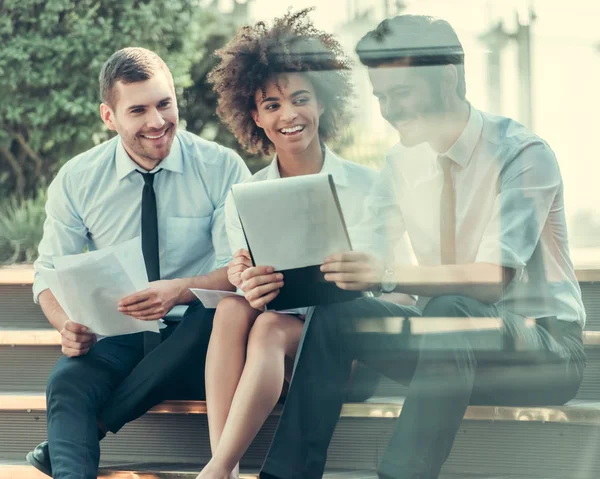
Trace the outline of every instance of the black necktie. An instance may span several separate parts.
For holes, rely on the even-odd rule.
[[[158,228],[157,209],[155,192],[153,187],[154,175],[162,170],[159,170],[154,173],[143,173],[138,171],[142,176],[144,180],[144,185],[142,193],[141,230],[142,250],[149,282],[160,280]],[[145,332],[143,336],[144,340],[144,354],[147,355],[160,343],[160,334],[149,332]]]
[[[445,156],[440,156],[439,159],[444,175],[443,187],[440,199],[440,242],[441,264],[456,264],[456,197],[451,172],[452,165],[453,163],[451,159]]]
[[[158,235],[158,227],[156,197],[153,186],[154,175],[160,171],[153,173],[145,173],[139,172],[142,176],[145,182],[142,193],[141,231],[142,245],[142,249],[149,282],[160,280],[159,248]]]

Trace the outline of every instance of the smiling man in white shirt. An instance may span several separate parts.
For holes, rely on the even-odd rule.
[[[463,48],[449,23],[432,17],[405,15],[386,20],[361,40],[355,50],[366,67],[383,116],[398,131],[401,143],[390,152],[379,184],[371,198],[368,221],[378,256],[362,252],[339,253],[327,259],[322,267],[326,279],[345,289],[403,293],[432,297],[422,311],[422,324],[433,324],[426,318],[445,318],[444,327],[449,333],[423,334],[416,349],[406,334],[385,334],[388,318],[412,316],[401,306],[370,298],[317,308],[306,328],[282,418],[261,474],[261,478],[322,478],[328,446],[344,400],[343,387],[355,358],[409,386],[398,423],[377,472],[382,479],[436,479],[447,457],[468,404],[523,405],[562,404],[575,396],[582,378],[585,361],[582,340],[585,313],[569,253],[563,199],[563,185],[557,161],[547,143],[513,120],[477,111],[466,99]],[[501,329],[484,336],[454,327],[452,317],[471,318],[475,328],[479,318],[501,318]],[[395,242],[407,232],[419,265],[403,265],[393,255]]]
[[[26,457],[32,465],[55,478],[96,478],[100,454],[99,441],[108,430],[114,432],[167,397],[188,396],[204,398],[204,360],[212,327],[213,310],[204,310],[199,304],[189,307],[180,323],[165,319],[160,334],[142,333],[105,338],[100,341],[74,318],[68,317],[38,273],[40,267],[53,268],[53,257],[108,247],[141,236],[150,287],[121,300],[119,310],[140,320],[156,320],[164,317],[177,305],[188,305],[194,298],[188,288],[231,289],[225,267],[231,258],[224,222],[224,204],[231,185],[247,179],[250,174],[241,158],[231,150],[178,129],[178,111],[172,76],[166,64],[153,52],[140,48],[127,48],[114,53],[104,65],[100,75],[101,102],[100,111],[104,124],[118,136],[68,161],[61,169],[49,188],[44,233],[35,267],[34,296],[52,325],[60,332],[63,353],[50,376],[47,391],[48,439]]]

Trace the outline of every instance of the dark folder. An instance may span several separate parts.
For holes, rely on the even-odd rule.
[[[363,296],[362,292],[343,290],[333,283],[326,281],[323,274],[320,270],[320,264],[305,267],[277,270],[284,275],[284,285],[276,298],[266,305],[268,310],[281,310],[349,301]],[[344,231],[348,246],[348,250],[351,250],[351,244],[334,182],[331,175],[327,175],[332,196]],[[242,216],[240,214],[239,218],[250,253],[253,265],[256,265],[250,242],[247,235]],[[278,241],[278,239],[266,234],[265,241]],[[286,181],[284,178],[275,181]],[[294,244],[288,247],[293,248]]]
[[[343,290],[333,283],[329,282],[324,279],[324,275],[320,270],[320,265],[302,268],[279,271],[284,275],[284,285],[277,296],[267,305],[267,309],[282,310],[300,307],[326,304],[353,300],[362,296],[362,292],[351,291]]]

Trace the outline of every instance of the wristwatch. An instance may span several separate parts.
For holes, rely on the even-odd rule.
[[[382,276],[380,288],[381,293],[386,294],[394,292],[397,286],[395,274],[394,270],[389,267],[386,267]]]

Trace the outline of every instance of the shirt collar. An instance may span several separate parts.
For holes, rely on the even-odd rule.
[[[320,174],[331,174],[336,185],[341,186],[347,186],[347,176],[346,171],[343,166],[342,160],[326,146],[324,147],[325,153],[324,162]],[[277,155],[275,155],[274,158],[268,167],[266,179],[268,180],[281,178],[278,166]]]
[[[178,136],[176,135],[173,141],[169,155],[159,163],[153,172],[159,169],[167,170],[178,173],[183,173],[183,155],[181,145]],[[119,180],[123,179],[135,170],[146,172],[132,160],[124,148],[122,140],[119,138],[116,149],[115,156],[117,175]]]
[[[454,144],[449,148],[447,152],[442,155],[448,157],[463,168],[468,165],[481,134],[483,126],[483,119],[480,112],[476,109],[470,106],[470,110],[469,119],[461,134]]]

